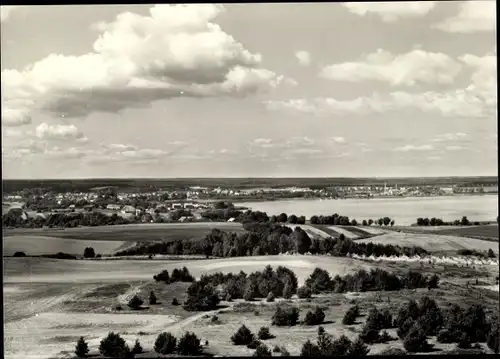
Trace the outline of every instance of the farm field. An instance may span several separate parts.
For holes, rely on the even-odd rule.
[[[29,255],[54,254],[58,252],[73,254],[82,254],[85,247],[92,246],[97,253],[104,255],[113,253],[131,246],[140,241],[171,241],[182,239],[203,237],[210,232],[213,228],[240,233],[245,231],[240,223],[214,222],[206,222],[198,223],[193,223],[136,224],[124,225],[89,227],[83,227],[63,229],[18,229],[4,230],[3,243],[4,248],[3,256],[11,256],[17,251],[22,251]]]
[[[91,350],[95,355],[100,340],[111,330],[121,334],[130,346],[138,337],[145,350],[151,350],[157,335],[163,331],[169,331],[178,337],[186,331],[194,331],[203,341],[208,340],[207,352],[216,355],[251,355],[253,351],[245,347],[233,346],[229,338],[243,322],[255,333],[260,326],[269,326],[276,338],[265,342],[271,347],[277,344],[285,346],[291,355],[298,355],[302,344],[308,339],[315,341],[317,326],[301,326],[278,328],[271,325],[271,318],[276,304],[263,302],[243,303],[239,301],[231,303],[221,302],[222,307],[217,312],[219,323],[211,323],[211,312],[186,312],[179,306],[171,306],[172,299],[185,300],[188,283],[176,283],[168,285],[154,282],[152,276],[162,270],[186,266],[195,277],[199,277],[202,273],[252,271],[261,270],[271,262],[274,268],[283,265],[296,272],[301,285],[315,267],[327,269],[333,277],[337,274],[344,275],[358,269],[379,267],[396,272],[404,271],[409,265],[398,263],[376,263],[344,258],[321,256],[264,256],[192,261],[170,261],[162,263],[155,261],[117,261],[61,260],[38,258],[5,258],[4,285],[5,334],[4,338],[5,358],[44,358],[49,357],[68,358],[73,356],[74,343],[80,335],[85,336]],[[326,312],[325,330],[337,337],[343,333],[351,338],[357,336],[365,318],[355,325],[347,327],[341,324],[341,319],[348,307],[355,301],[365,313],[372,304],[382,307],[388,306],[395,313],[398,304],[410,298],[417,299],[424,295],[430,295],[444,305],[451,303],[470,303],[478,300],[470,292],[463,290],[463,286],[453,285],[454,277],[442,282],[441,289],[430,292],[426,290],[390,292],[390,304],[386,302],[389,293],[379,292],[334,294],[319,295],[311,301],[291,299],[301,310],[301,319],[305,314],[306,310],[320,304]],[[155,291],[160,304],[150,306],[140,311],[132,311],[124,305],[132,295],[137,294],[145,299],[151,290]],[[488,310],[496,310],[499,294],[490,294],[483,297]],[[387,344],[378,344],[371,347],[371,353],[375,354],[387,347],[402,347],[402,343],[398,340]],[[450,346],[437,344],[438,350],[447,350]],[[114,308],[119,303],[125,308],[118,313]],[[426,268],[441,273],[443,268]],[[485,278],[484,282],[488,285],[492,278]],[[417,264],[409,264],[413,268],[418,268]]]
[[[472,238],[462,237],[447,235],[423,233],[407,233],[391,231],[391,232],[371,238],[357,240],[357,242],[366,243],[370,242],[384,244],[388,244],[404,246],[419,246],[430,252],[456,251],[462,249],[471,249],[482,251],[487,251],[491,248],[494,252],[498,253],[499,251],[498,242],[481,240]]]

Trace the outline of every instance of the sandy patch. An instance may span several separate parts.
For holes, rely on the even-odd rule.
[[[355,239],[359,238],[359,236],[339,226],[329,226],[328,228],[333,230],[341,234],[344,234],[345,237],[351,239]]]
[[[130,333],[122,335],[131,347],[139,331],[158,334],[166,327],[176,322],[177,318],[171,316],[161,315],[133,314],[113,314],[61,313],[45,313],[15,322],[6,324],[4,328],[4,349],[6,358],[41,358],[58,356],[61,351],[73,352],[75,343],[71,341],[65,342],[54,338],[82,336],[86,337],[91,348],[96,350],[101,339],[110,331]],[[147,340],[151,342],[153,336]]]

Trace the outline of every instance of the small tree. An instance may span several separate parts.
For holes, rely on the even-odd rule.
[[[84,250],[84,255],[83,253],[84,258],[94,258],[95,256],[95,252],[93,248],[91,247],[86,247]]]
[[[261,327],[258,333],[258,338],[261,340],[265,340],[274,338],[274,335],[271,334],[269,328],[267,327]]]
[[[269,292],[266,299],[267,302],[274,302],[275,298],[273,292]]]
[[[416,323],[410,328],[403,341],[404,348],[411,353],[421,352],[426,351],[429,347],[425,333],[421,327]]]
[[[496,258],[496,256],[493,250],[491,249],[492,248],[488,249],[488,254],[487,254],[489,258]]]
[[[251,343],[250,342],[247,346],[247,348],[251,349],[255,349],[263,343],[259,340],[255,338],[254,338]]]
[[[143,300],[139,297],[136,295],[134,295],[127,304],[131,309],[136,310],[140,309],[143,303]]]
[[[325,315],[323,311],[320,307],[316,307],[316,308],[315,312],[309,311],[307,313],[304,319],[304,324],[309,325],[318,325],[324,322]]]
[[[243,297],[245,301],[253,301],[254,299],[254,290],[250,286],[246,288],[245,292]]]
[[[283,297],[284,299],[288,299],[292,298],[293,293],[293,289],[291,283],[288,281],[287,281],[284,287],[283,292]]]
[[[290,307],[278,306],[272,318],[272,325],[281,326],[293,326],[297,324],[299,317],[299,312],[298,308],[294,307]]]
[[[200,343],[200,339],[193,333],[187,331],[180,339],[178,344],[178,348],[179,354],[184,355],[197,355],[202,352],[202,348]]]
[[[156,340],[155,339],[154,348],[155,352],[162,354],[169,354],[174,352],[176,348],[177,343],[177,339],[170,333],[168,332],[164,332],[160,334],[159,334]]]
[[[157,299],[153,291],[151,291],[149,297],[149,304],[152,305],[156,304],[157,303]]]
[[[139,354],[143,352],[143,349],[138,339],[136,339],[135,344],[132,350],[132,353],[135,354]]]
[[[307,340],[303,345],[302,347],[300,356],[311,357],[319,357],[320,355],[320,351],[318,345],[314,344],[309,340]]]
[[[359,308],[357,305],[353,305],[355,306],[350,307],[346,313],[345,314],[342,323],[345,325],[350,325],[354,324],[356,320],[360,313],[359,312]]]
[[[298,297],[302,299],[311,298],[312,296],[312,292],[310,288],[306,286],[301,286],[303,287],[298,288],[297,293]]]
[[[272,355],[272,354],[269,348],[264,344],[260,344],[256,349],[253,355],[255,357],[271,357]]]
[[[366,344],[358,337],[351,345],[347,354],[349,356],[356,356],[354,357],[363,356],[367,356],[367,355],[370,350]]]
[[[176,306],[180,305],[179,300],[178,302],[177,298],[173,298],[172,301],[172,305]]]
[[[440,277],[435,274],[434,274],[429,278],[428,283],[428,289],[438,288],[439,281],[440,279],[438,278]]]
[[[254,334],[244,325],[242,325],[234,334],[231,338],[231,342],[232,341],[234,345],[247,345],[251,343],[254,339]]]
[[[119,334],[115,334],[114,332],[110,332],[105,338],[101,340],[99,347],[99,351],[103,356],[107,357],[120,358],[124,358],[129,356],[130,350],[125,341]]]
[[[86,357],[89,351],[87,342],[85,340],[83,336],[81,336],[77,342],[75,350],[75,354],[79,357]]]

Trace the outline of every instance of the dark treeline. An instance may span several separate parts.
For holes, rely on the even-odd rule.
[[[282,253],[297,253],[302,254],[306,253],[337,256],[343,257],[352,254],[370,256],[401,256],[428,255],[427,251],[419,247],[404,247],[374,243],[359,243],[346,238],[341,234],[339,238],[311,239],[305,231],[298,227],[293,230],[289,227],[271,223],[248,222],[243,225],[247,232],[239,234],[232,232],[227,232],[214,229],[203,238],[180,239],[175,241],[156,243],[146,243],[115,253],[116,256],[157,254],[195,255],[201,255],[220,257],[254,256],[263,255],[276,255]]]
[[[472,222],[468,220],[467,216],[463,216],[461,220],[457,219],[453,221],[449,222],[444,221],[440,218],[433,217],[429,219],[430,218],[420,218],[422,217],[417,218],[416,226],[460,226],[479,225],[482,223],[477,221],[473,222]]]

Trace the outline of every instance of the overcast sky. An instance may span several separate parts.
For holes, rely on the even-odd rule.
[[[495,1],[281,4],[97,6],[51,6],[1,7],[2,164],[4,178],[168,177],[249,177],[462,176],[497,175]]]

